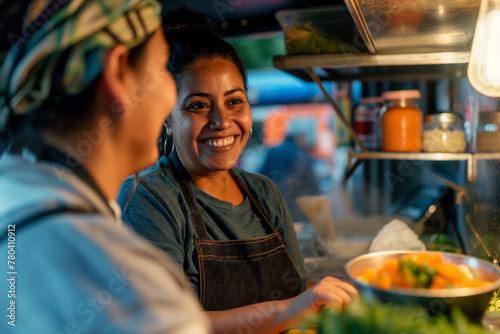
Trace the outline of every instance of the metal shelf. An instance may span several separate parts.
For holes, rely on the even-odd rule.
[[[390,52],[408,52],[408,50],[421,51],[443,51],[442,49],[456,49],[470,46],[473,37],[479,10],[479,1],[464,0],[442,1],[413,1],[387,0],[368,1],[360,0],[344,0],[362,39],[371,53]]]
[[[312,81],[311,77],[305,68],[312,68],[321,81],[350,81],[354,80],[369,81],[379,81],[410,80],[419,79],[434,80],[450,78],[451,79],[466,76],[470,55],[470,51],[456,51],[452,52],[430,52],[387,54],[354,53],[275,56],[273,60],[274,67],[305,81]]]
[[[470,57],[470,51],[456,51],[452,52],[439,52],[384,54],[356,53],[342,54],[325,54],[278,56],[274,57],[274,67],[291,74],[305,81],[313,81],[317,84],[325,98],[332,106],[337,115],[358,147],[364,152],[368,151],[361,142],[352,127],[349,120],[345,117],[333,98],[324,87],[322,81],[359,80],[372,80],[376,81],[385,80],[431,79],[454,78],[466,75],[468,62]],[[350,173],[348,171],[345,178],[349,177]]]
[[[495,160],[500,159],[500,153],[430,153],[422,152],[410,153],[388,152],[368,152],[350,151],[348,154],[348,168],[350,169],[357,164],[353,160],[355,159],[359,161],[368,159],[391,160],[409,160],[432,161],[467,161],[467,177],[470,182],[474,181],[476,177],[476,162],[479,160]]]
[[[348,178],[361,161],[368,159],[397,160],[446,161],[467,161],[467,179],[472,183],[476,178],[476,160],[495,160],[500,159],[500,153],[429,153],[423,152],[413,153],[369,152],[360,141],[349,121],[345,117],[333,98],[325,89],[322,81],[349,81],[353,80],[370,81],[380,81],[401,80],[459,78],[466,75],[470,55],[470,51],[454,51],[452,52],[422,52],[418,53],[378,54],[361,53],[351,54],[323,54],[279,56],[274,57],[274,67],[297,77],[305,81],[314,81],[327,99],[357,145],[362,151],[350,151],[348,159],[349,164],[344,179]]]

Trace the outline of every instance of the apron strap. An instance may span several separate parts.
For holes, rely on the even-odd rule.
[[[207,233],[203,218],[198,206],[193,192],[190,184],[189,177],[178,156],[176,150],[175,150],[170,159],[167,159],[173,167],[173,174],[176,181],[182,191],[183,197],[188,207],[188,212],[194,226],[196,235],[199,240],[210,240]]]

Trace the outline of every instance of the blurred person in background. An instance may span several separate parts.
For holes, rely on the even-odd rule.
[[[298,196],[317,195],[320,193],[318,186],[318,181],[313,168],[314,161],[310,154],[311,151],[314,146],[314,136],[315,126],[303,119],[297,118],[289,121],[286,137],[281,144],[268,150],[266,157],[260,171],[260,173],[269,177],[278,187],[283,197],[288,208],[293,221],[298,222],[307,221],[306,217],[295,201]]]
[[[155,162],[158,156],[157,140],[164,120],[170,113],[176,101],[175,82],[166,68],[170,50],[161,29],[160,5],[154,1],[124,0],[24,1],[0,1],[1,48],[3,63],[0,71],[0,134],[4,151],[0,158],[0,253],[9,258],[8,280],[2,275],[0,304],[5,313],[0,324],[0,333],[209,333],[211,327],[182,273],[166,255],[123,225],[115,199],[123,179]]]
[[[124,220],[137,231],[174,258],[189,278],[204,308],[212,320],[216,333],[277,333],[295,325],[304,312],[315,310],[324,304],[347,305],[358,292],[350,285],[329,276],[306,291],[306,278],[302,256],[289,214],[277,187],[265,176],[248,173],[234,166],[250,138],[252,130],[252,113],[246,94],[246,73],[243,63],[232,46],[213,34],[205,17],[186,8],[168,13],[164,19],[166,36],[172,51],[168,66],[178,85],[178,101],[166,123],[160,146],[164,153],[156,165],[140,173],[140,178],[130,177],[122,186],[118,201],[122,208]],[[257,323],[253,320],[256,314],[261,318]]]

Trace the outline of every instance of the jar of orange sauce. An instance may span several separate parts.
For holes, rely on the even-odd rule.
[[[421,97],[420,90],[403,90],[399,91],[388,91],[383,94],[384,106],[382,110],[381,122],[382,144],[382,150],[388,152],[420,152],[422,148],[422,129],[423,117],[422,112],[418,107],[418,102]]]

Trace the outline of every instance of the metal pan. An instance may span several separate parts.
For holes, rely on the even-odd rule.
[[[391,302],[402,305],[419,305],[427,308],[431,315],[449,314],[453,307],[458,307],[469,317],[478,319],[482,316],[494,292],[500,285],[500,270],[493,263],[471,256],[460,254],[437,252],[428,253],[441,253],[444,259],[459,265],[464,264],[480,279],[489,283],[484,286],[475,288],[427,289],[415,289],[393,288],[389,290],[383,290],[360,281],[357,278],[365,268],[380,269],[388,258],[401,258],[403,255],[417,252],[401,251],[385,251],[366,254],[355,258],[346,264],[346,272],[350,279],[356,284],[361,295],[368,300],[379,300],[383,302]]]

